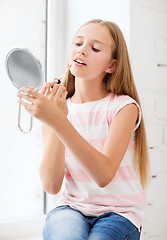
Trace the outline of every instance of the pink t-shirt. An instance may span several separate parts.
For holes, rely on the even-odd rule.
[[[146,206],[146,200],[145,195],[133,166],[133,160],[135,137],[134,132],[139,126],[141,118],[141,113],[139,105],[135,101],[135,100],[126,95],[117,96],[111,93],[108,96],[100,100],[92,102],[80,104],[73,104],[69,98],[67,102],[69,112],[67,117],[71,123],[83,138],[84,138],[94,147],[101,152],[108,133],[109,126],[116,115],[122,108],[128,104],[135,103],[139,110],[139,114],[138,121],[135,126],[126,152],[118,169],[112,181],[104,188],[100,188],[90,176],[86,172],[78,161],[73,156],[68,149],[66,149],[65,156],[66,163],[65,174],[60,197],[57,201],[56,206],[64,205],[68,205],[80,211],[87,216],[98,216],[107,212],[111,212],[112,211],[121,215],[128,219],[139,228],[142,224],[142,211],[145,204]]]

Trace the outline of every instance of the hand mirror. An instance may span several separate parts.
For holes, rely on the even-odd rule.
[[[38,90],[42,87],[43,83],[43,78],[42,67],[39,61],[28,49],[24,48],[15,48],[10,51],[7,55],[6,60],[6,67],[9,78],[16,88],[19,90],[20,88],[30,86],[28,87],[33,87],[37,90]],[[22,128],[20,123],[21,119],[21,106],[19,103],[18,123],[19,129],[24,133],[30,132],[32,129],[32,124],[33,118],[31,115],[30,127],[28,131],[24,131]]]

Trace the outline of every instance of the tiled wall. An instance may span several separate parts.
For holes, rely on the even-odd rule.
[[[151,180],[146,190],[148,202],[148,206],[145,210],[144,215],[144,223],[142,236],[142,240],[163,240],[167,239],[167,217],[166,213],[167,205],[167,143],[167,0],[134,0],[130,2],[130,50],[131,62],[137,87],[140,95],[146,127],[148,142],[151,167]]]

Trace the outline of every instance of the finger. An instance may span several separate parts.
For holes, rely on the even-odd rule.
[[[19,92],[20,93],[24,93],[30,95],[35,98],[37,98],[41,96],[41,94],[37,92],[37,89],[35,92],[35,88],[29,87],[24,87],[20,89]]]
[[[48,89],[49,89],[49,84],[48,83],[44,83],[40,91],[38,92],[41,93],[43,95],[45,95],[46,94]]]
[[[45,95],[46,96],[48,97],[49,96],[51,91],[50,92],[50,88],[48,88]]]
[[[17,96],[22,99],[22,98],[28,101],[29,102],[33,103],[35,98],[29,95],[21,93],[18,93]]]
[[[53,89],[51,91],[51,95],[55,95],[56,94],[58,89],[59,89],[60,85],[56,84],[54,84]]]
[[[67,92],[65,87],[61,85],[60,86],[57,91],[57,97],[60,97],[60,99],[63,95],[63,97],[66,96],[67,93],[65,92]]]
[[[23,106],[24,106],[24,107],[27,111],[27,112],[31,113],[32,111],[31,106],[32,108],[32,104],[26,102],[21,100],[20,98],[18,101],[18,103]]]
[[[47,82],[48,87],[51,88],[56,84],[58,83],[58,81],[55,77],[54,81],[50,82]]]
[[[62,101],[66,101],[66,99],[68,92],[66,90],[62,92],[64,93],[61,94],[61,99]]]
[[[62,97],[64,101],[66,100],[68,92],[66,90],[64,94]]]
[[[51,92],[53,93],[51,94],[55,94],[55,91],[52,92],[52,90],[55,84],[57,84],[57,80],[55,80],[49,83],[47,83],[48,91],[47,89],[46,96],[49,97]]]

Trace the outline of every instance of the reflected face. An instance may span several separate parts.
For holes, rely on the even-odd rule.
[[[72,74],[76,77],[87,79],[96,79],[98,78],[103,79],[106,74],[109,67],[112,61],[112,43],[111,36],[107,29],[104,28],[104,27],[97,23],[92,23],[82,27],[78,32],[75,38],[71,48],[69,62],[72,66],[70,70]]]

